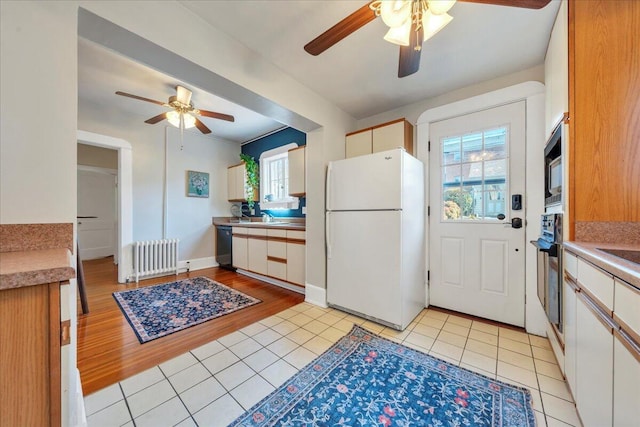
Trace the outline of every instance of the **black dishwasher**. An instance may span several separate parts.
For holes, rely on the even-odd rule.
[[[217,232],[216,241],[216,260],[220,267],[226,269],[234,271],[237,270],[232,265],[232,226],[225,226],[219,225],[215,227]]]

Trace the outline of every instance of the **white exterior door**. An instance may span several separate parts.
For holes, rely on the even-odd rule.
[[[434,123],[430,127],[430,224],[430,304],[518,326],[524,326],[525,314],[525,117],[525,103],[522,101]],[[512,209],[512,195],[521,195],[521,209]],[[517,222],[517,218],[522,220],[522,228],[513,228],[512,221]]]
[[[77,174],[78,186],[78,205],[77,209],[78,221],[78,237],[81,259],[86,260],[115,255],[115,244],[117,240],[116,215],[117,198],[116,191],[116,175],[111,173],[98,170],[91,170],[79,169]]]

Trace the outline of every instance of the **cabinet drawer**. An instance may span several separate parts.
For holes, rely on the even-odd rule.
[[[287,234],[286,235],[286,230],[280,229],[267,229],[267,236],[270,237],[276,237],[285,238]]]
[[[273,241],[269,240],[267,246],[267,255],[270,256],[285,259],[287,254],[286,247],[286,242],[280,241]]]
[[[593,295],[609,313],[611,315],[613,308],[614,281],[612,276],[585,261],[578,259],[577,262],[577,277],[580,285],[585,288],[587,292]]]
[[[232,234],[242,234],[246,235],[248,229],[244,227],[232,227]]]
[[[565,270],[574,278],[577,278],[577,257],[571,253],[567,251],[564,251],[564,256],[563,261]]]
[[[287,230],[286,238],[296,239],[300,239],[304,240],[305,239],[306,233],[305,231],[291,230]]]
[[[616,278],[615,281],[615,290],[614,317],[619,323],[623,323],[622,327],[629,334],[640,343],[640,290],[627,283]]]
[[[248,228],[247,230],[247,234],[251,236],[267,236],[267,229],[261,228]]]

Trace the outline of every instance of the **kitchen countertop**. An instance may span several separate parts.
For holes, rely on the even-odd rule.
[[[635,263],[599,250],[597,248],[610,249],[616,249],[640,251],[640,245],[585,242],[564,242],[565,249],[589,261],[595,265],[609,272],[613,275],[631,284],[637,288],[640,288],[640,264]]]
[[[289,219],[291,218],[280,219],[276,218],[274,222],[262,222],[261,218],[255,218],[255,220],[244,222],[238,222],[232,218],[224,217],[214,217],[212,220],[213,225],[218,225],[253,228],[269,228],[289,230],[298,230],[302,231],[306,230],[305,220],[303,218],[299,218]]]
[[[22,251],[6,252],[0,253],[0,290],[13,289],[23,287],[69,280],[76,276],[74,259],[70,251],[66,248],[56,248],[54,249],[30,250]]]

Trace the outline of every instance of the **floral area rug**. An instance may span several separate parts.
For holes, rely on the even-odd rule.
[[[198,277],[163,284],[113,293],[115,299],[130,324],[134,330],[140,342],[143,343],[239,310],[261,302],[260,300],[228,287],[205,277]]]
[[[479,426],[500,426],[527,427],[536,426],[528,390],[497,381],[451,364],[376,335],[358,326],[354,326],[350,333],[231,424],[233,426]]]

